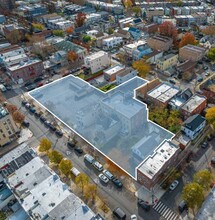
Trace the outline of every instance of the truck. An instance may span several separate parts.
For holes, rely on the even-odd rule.
[[[7,90],[5,86],[2,84],[0,84],[0,89],[3,93],[4,92]]]

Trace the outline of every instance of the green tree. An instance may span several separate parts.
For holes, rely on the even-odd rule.
[[[205,116],[207,120],[213,127],[214,129],[215,127],[215,107],[212,107],[208,109]]]
[[[70,174],[72,167],[73,166],[71,161],[69,159],[63,158],[65,159],[62,159],[59,165],[59,170],[60,168],[61,173],[68,177]]]
[[[110,35],[114,33],[114,29],[112,28],[108,28],[108,34]]]
[[[55,150],[51,150],[53,151],[49,152],[48,156],[51,163],[58,164],[60,163],[63,158],[63,155],[57,151]]]
[[[193,181],[199,184],[204,190],[208,190],[210,187],[210,185],[213,179],[213,176],[209,170],[205,169],[206,170],[201,170],[197,172],[194,176],[194,177]]]
[[[133,14],[134,12],[136,17],[141,16],[142,9],[138,6],[135,6],[132,8]]]
[[[140,60],[134,61],[132,64],[133,68],[137,70],[139,74],[140,77],[145,78],[151,69],[150,65],[147,63],[142,59]]]
[[[2,211],[0,211],[0,220],[6,220],[7,218],[6,214]]]
[[[32,23],[33,28],[39,30],[43,31],[45,28],[43,24],[39,23]]]
[[[174,133],[177,133],[180,129],[182,124],[182,120],[180,118],[180,112],[176,110],[171,110],[169,113],[169,115],[167,120],[168,126],[168,130]]]
[[[208,53],[207,55],[208,57],[211,61],[215,61],[215,48],[211,48]]]
[[[52,31],[53,35],[61,37],[64,37],[65,36],[65,32],[62,30],[54,30]]]
[[[86,43],[90,41],[91,41],[91,37],[87,35],[84,35],[83,37],[83,41]]]
[[[85,190],[84,194],[85,198],[90,199],[91,199],[94,203],[96,198],[97,192],[97,186],[93,184],[88,184],[90,185],[85,186]]]
[[[185,201],[188,206],[188,207],[192,209],[194,216],[195,214],[195,209],[200,207],[202,203],[204,200],[204,196],[203,189],[199,184],[194,182],[195,183],[190,183],[184,186],[183,190],[182,195],[183,200]]]
[[[52,144],[50,140],[46,138],[42,138],[40,141],[39,151],[42,152],[46,152],[47,153],[51,148]]]
[[[89,178],[86,174],[82,173],[78,175],[75,179],[75,183],[81,187],[82,192],[83,194],[84,188],[87,184],[88,186],[89,180]]]

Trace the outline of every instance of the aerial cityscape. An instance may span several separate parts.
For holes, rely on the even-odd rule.
[[[0,220],[126,220],[215,220],[215,52],[215,0],[66,0],[0,0]]]

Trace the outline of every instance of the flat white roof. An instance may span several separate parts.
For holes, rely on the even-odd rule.
[[[103,71],[105,74],[112,75],[120,71],[121,70],[122,70],[126,67],[121,65],[116,65],[114,66],[109,68]]]
[[[29,66],[36,63],[41,62],[41,60],[37,59],[33,59],[35,60],[29,60],[26,62],[21,62],[18,64],[7,68],[11,71],[14,71],[24,67]]]
[[[108,55],[108,53],[103,51],[99,51],[97,52],[92,54],[85,57],[86,60],[92,61],[102,57],[105,55]]]
[[[144,45],[148,42],[141,40],[138,41],[130,44],[128,44],[123,47],[131,49],[136,49],[138,46],[143,45]]]
[[[109,42],[116,39],[122,40],[122,37],[109,37],[111,38],[107,38],[102,41],[104,42]]]

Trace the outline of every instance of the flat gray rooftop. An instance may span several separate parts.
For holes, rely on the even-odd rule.
[[[148,156],[152,154],[162,141],[172,138],[173,134],[148,120],[148,113],[146,105],[134,98],[135,89],[148,82],[138,77],[136,77],[117,87],[106,93],[99,90],[79,78],[71,75],[61,79],[30,92],[29,95],[67,126],[78,134],[89,143],[127,172],[127,173],[136,179],[136,167]],[[140,140],[148,138],[146,137],[156,137],[153,143],[142,145]]]

